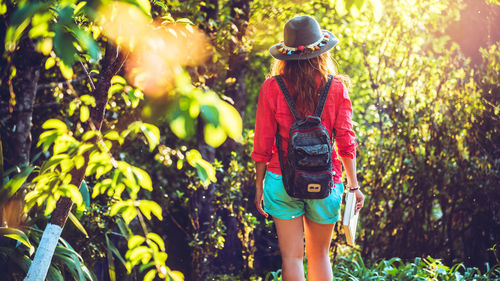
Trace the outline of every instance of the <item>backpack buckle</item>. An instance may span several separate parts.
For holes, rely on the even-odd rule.
[[[316,193],[321,191],[321,185],[319,184],[312,183],[307,186],[307,190],[308,192],[312,192]]]

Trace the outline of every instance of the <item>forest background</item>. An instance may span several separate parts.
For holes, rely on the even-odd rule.
[[[104,1],[2,1],[0,5],[1,68],[0,77],[0,219],[0,271],[7,281],[24,279],[48,222],[64,227],[46,278],[50,280],[131,280],[161,278],[172,280],[260,280],[281,268],[279,250],[273,222],[258,215],[253,204],[254,186],[254,164],[250,158],[257,100],[260,86],[269,74],[271,59],[267,49],[282,38],[283,23],[294,15],[309,14],[317,18],[321,26],[337,35],[341,41],[332,52],[340,72],[352,78],[350,90],[358,145],[358,177],[367,201],[361,211],[356,248],[347,246],[337,224],[331,249],[334,265],[343,260],[368,267],[385,264],[380,274],[395,280],[414,280],[393,277],[398,266],[430,255],[428,273],[435,277],[451,268],[443,266],[462,263],[453,270],[491,272],[499,264],[500,218],[500,2],[493,0],[387,0],[277,1],[273,0],[199,1],[154,0]]]

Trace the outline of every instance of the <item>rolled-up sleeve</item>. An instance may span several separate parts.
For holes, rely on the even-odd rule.
[[[335,140],[337,145],[338,153],[341,157],[347,157],[353,159],[356,155],[356,148],[357,144],[355,140],[355,134],[353,130],[352,115],[352,107],[348,92],[345,86],[343,86],[343,93],[339,101],[340,105],[334,126],[335,130]]]
[[[254,135],[254,147],[251,156],[254,161],[259,162],[269,162],[272,157],[272,149],[275,142],[275,135],[277,127],[277,123],[275,117],[275,106],[273,106],[273,99],[271,98],[270,85],[272,77],[264,82],[260,90],[257,107],[255,128]]]

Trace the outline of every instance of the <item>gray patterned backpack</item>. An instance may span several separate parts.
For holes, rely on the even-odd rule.
[[[284,187],[289,196],[296,198],[307,199],[322,199],[327,197],[331,192],[334,184],[333,179],[334,172],[332,166],[332,161],[333,143],[334,135],[330,136],[327,130],[321,123],[321,117],[323,110],[332,82],[333,76],[329,75],[326,85],[323,87],[313,116],[308,116],[304,119],[300,119],[294,102],[281,76],[274,76],[282,91],[295,120],[290,128],[289,135],[289,141],[286,160],[284,159],[280,137],[277,130],[276,137],[279,157]]]

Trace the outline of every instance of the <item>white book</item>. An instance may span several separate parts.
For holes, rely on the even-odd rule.
[[[343,218],[343,226],[342,228],[344,232],[348,245],[353,246],[355,245],[356,229],[359,213],[355,215],[354,214],[356,202],[356,197],[354,192],[347,191],[346,197],[346,201],[345,206]]]

